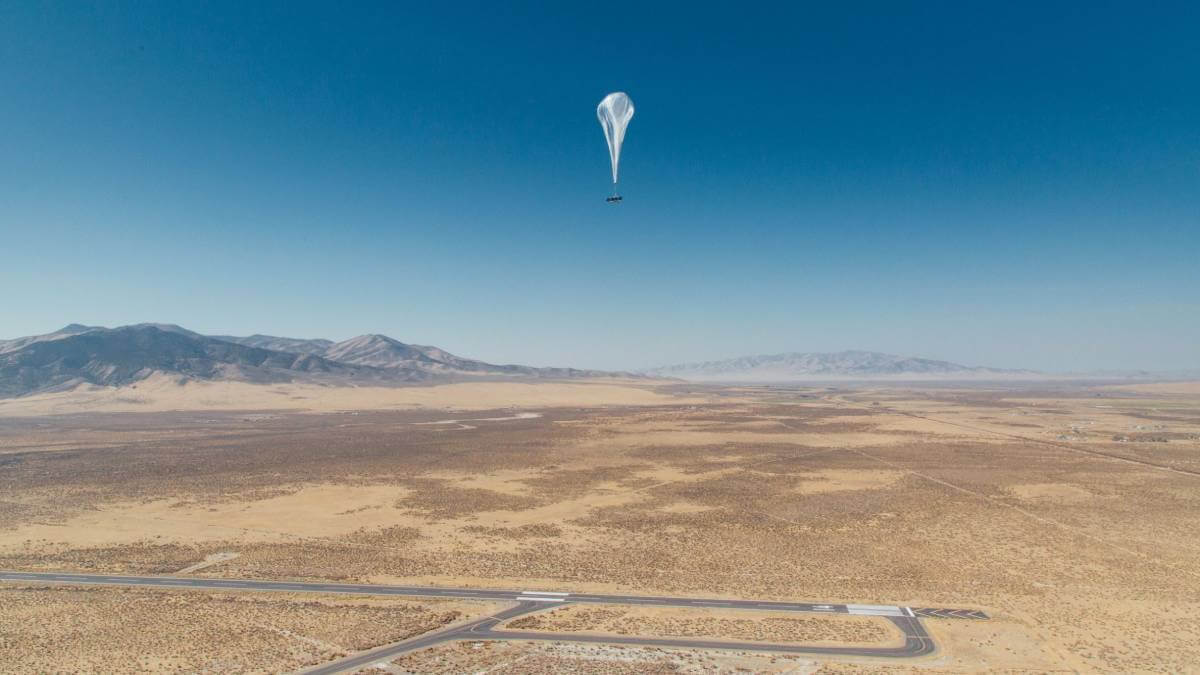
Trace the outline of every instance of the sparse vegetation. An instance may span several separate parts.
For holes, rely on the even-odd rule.
[[[902,635],[893,627],[877,618],[832,616],[803,616],[792,614],[764,612],[730,612],[669,608],[570,605],[565,607],[512,620],[505,627],[514,630],[599,633],[615,635],[696,638],[719,636],[731,640],[785,643],[817,644],[821,643],[874,645],[887,642],[902,642]]]
[[[235,553],[193,573],[207,576],[318,579],[807,600],[983,607],[996,617],[979,625],[933,621],[953,667],[1129,671],[1162,666],[1180,672],[1196,662],[1200,492],[1195,437],[1200,434],[1200,407],[1194,399],[1108,395],[1099,409],[1089,392],[826,390],[776,388],[704,390],[717,403],[598,408],[542,408],[543,417],[474,423],[464,430],[412,423],[446,419],[443,411],[361,411],[357,414],[147,413],[5,419],[0,433],[0,568],[173,574],[219,553]],[[602,651],[488,645],[468,653],[525,659],[511,669],[546,672],[604,658]],[[708,621],[666,625],[671,629],[727,637],[771,629],[733,611]],[[467,654],[459,644],[397,661],[420,672],[438,672],[437,655]],[[700,664],[639,651],[644,670],[702,668]],[[13,603],[0,603],[0,621],[10,642],[27,634],[12,614]],[[1170,443],[1120,442],[1114,436],[1168,436]],[[1087,434],[1068,444],[1056,438],[1072,424]],[[511,410],[471,412],[471,418],[512,418]],[[1168,429],[1132,430],[1151,416]],[[624,630],[640,630],[632,619],[610,619]]]
[[[472,613],[488,611],[489,605],[441,602],[276,593],[217,593],[196,591],[0,584],[0,670],[7,672],[279,672],[318,664],[364,649],[428,632]]]

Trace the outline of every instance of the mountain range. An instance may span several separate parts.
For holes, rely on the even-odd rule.
[[[802,380],[839,379],[966,379],[1009,378],[1040,375],[1032,371],[966,366],[950,362],[865,351],[843,351],[834,353],[788,353],[752,356],[723,360],[665,366],[641,371],[642,375],[700,381],[751,382],[778,382]]]
[[[632,374],[565,368],[541,368],[518,365],[498,365],[456,356],[436,347],[407,344],[381,334],[362,335],[342,342],[257,335],[247,337],[203,335],[172,324],[140,324],[111,328],[72,324],[52,333],[0,341],[0,398],[63,390],[86,384],[118,386],[134,383],[158,372],[186,379],[223,379],[262,383],[272,382],[315,381],[333,384],[391,384],[450,381],[485,377],[568,378],[619,376],[631,378]]]
[[[636,377],[677,379],[701,382],[767,382],[857,380],[1027,380],[1053,378],[1148,378],[1151,373],[1087,373],[1048,375],[1034,371],[968,366],[951,362],[866,351],[823,353],[795,352],[655,367],[635,373],[495,364],[457,356],[435,346],[410,344],[379,334],[367,334],[339,342],[326,339],[303,339],[256,334],[248,336],[204,335],[173,324],[145,323],[114,328],[72,324],[52,333],[0,341],[0,398],[71,389],[81,384],[116,386],[131,384],[157,373],[186,379],[231,380],[259,383],[307,381],[336,385],[435,383],[485,378],[558,379],[598,377]]]

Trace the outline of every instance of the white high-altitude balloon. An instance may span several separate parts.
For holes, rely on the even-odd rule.
[[[597,108],[597,114],[604,131],[610,154],[612,169],[612,175],[614,186],[618,181],[618,170],[621,148],[624,139],[626,128],[634,113],[634,106],[628,95],[623,92],[615,92],[607,95],[600,103]]]

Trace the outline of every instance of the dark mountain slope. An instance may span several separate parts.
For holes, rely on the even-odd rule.
[[[0,396],[11,396],[70,387],[83,382],[114,386],[132,383],[158,372],[200,379],[231,379],[256,382],[275,382],[318,378],[381,381],[417,381],[429,379],[425,373],[389,372],[371,368],[333,362],[318,356],[282,352],[242,345],[152,325],[139,325],[110,329],[93,329],[51,340],[39,340],[0,354]]]

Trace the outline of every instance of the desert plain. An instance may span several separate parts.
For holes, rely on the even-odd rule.
[[[0,401],[0,570],[376,584],[964,608],[986,612],[988,620],[923,619],[938,650],[912,660],[620,645],[620,636],[687,637],[805,645],[892,645],[903,637],[878,617],[793,615],[732,609],[559,604],[510,620],[503,629],[562,632],[563,641],[461,640],[410,652],[371,665],[361,672],[487,673],[574,672],[1200,672],[1200,388],[1193,384],[1014,383],[728,386],[629,381],[554,383],[489,382],[391,389],[150,381],[140,387],[100,388]],[[0,581],[0,672],[285,672],[311,667],[503,609],[496,601],[130,587]],[[612,643],[570,641],[579,634],[611,637]]]

